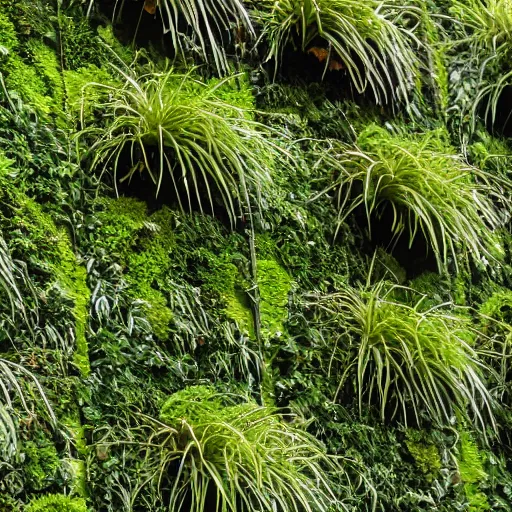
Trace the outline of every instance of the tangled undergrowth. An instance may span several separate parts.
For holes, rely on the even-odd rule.
[[[0,510],[5,512],[240,511],[282,512],[512,510],[511,385],[512,280],[510,106],[510,2],[503,0],[376,2],[335,1],[101,0],[0,0]]]

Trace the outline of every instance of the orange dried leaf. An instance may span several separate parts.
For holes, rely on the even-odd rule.
[[[329,54],[328,50],[324,48],[317,47],[313,47],[309,49],[307,53],[311,53],[312,54],[321,62],[323,62],[328,58]]]
[[[144,6],[144,10],[148,12],[150,14],[155,14],[156,12],[156,0],[145,0]]]
[[[344,68],[343,64],[339,61],[335,59],[331,59],[330,63],[329,64],[329,70],[331,71],[335,70],[336,72]]]

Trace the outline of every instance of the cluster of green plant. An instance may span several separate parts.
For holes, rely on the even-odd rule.
[[[168,172],[180,206],[192,209],[193,197],[203,212],[204,194],[212,211],[216,194],[233,222],[238,212],[237,203],[247,204],[249,186],[261,190],[270,179],[268,162],[275,151],[265,127],[249,118],[245,110],[220,100],[217,92],[230,78],[208,84],[194,77],[192,73],[180,74],[172,70],[162,73],[152,73],[138,77],[129,70],[118,70],[125,84],[121,88],[105,84],[91,84],[109,91],[113,98],[99,106],[112,120],[106,128],[94,126],[86,128],[79,134],[82,138],[93,137],[93,142],[89,149],[91,170],[100,167],[104,173],[109,165],[113,167],[116,185],[120,160],[124,154],[130,158],[130,169],[120,180],[130,180],[136,172],[147,172],[156,186],[156,194],[159,194],[164,178]]]
[[[417,54],[419,43],[414,34],[414,20],[418,18],[418,12],[410,5],[381,4],[377,1],[359,2],[352,0],[280,0],[276,1],[255,1],[255,16],[262,28],[261,38],[267,40],[268,50],[267,60],[273,58],[277,69],[288,46],[295,46],[303,51],[316,52],[319,60],[324,61],[326,71],[338,59],[342,59],[339,68],[346,69],[356,89],[362,93],[369,86],[378,102],[386,102],[391,98],[407,99],[417,80],[419,69]],[[396,21],[410,17],[410,27],[403,26]],[[315,47],[314,43],[321,44],[320,48]]]
[[[39,497],[31,500],[25,510],[28,512],[88,512],[85,500],[82,498],[75,498],[59,494],[53,494]]]
[[[371,237],[372,221],[387,209],[392,211],[391,244],[405,232],[408,236],[410,246],[419,234],[423,235],[434,255],[440,272],[451,262],[458,269],[458,254],[460,250],[469,253],[477,263],[492,258],[492,246],[496,243],[491,232],[502,226],[502,217],[496,204],[506,206],[509,200],[506,191],[508,184],[495,175],[469,165],[446,146],[444,140],[446,134],[437,132],[404,136],[394,135],[384,128],[371,124],[359,136],[355,147],[340,147],[321,155],[317,165],[329,165],[340,174],[337,184],[338,192],[339,222],[343,222],[349,215],[361,208],[366,216],[369,232]]]
[[[449,424],[456,412],[468,409],[480,426],[485,427],[489,418],[492,426],[492,400],[486,387],[483,364],[479,360],[477,352],[471,345],[474,337],[466,318],[440,306],[425,311],[421,309],[422,298],[412,306],[395,301],[393,295],[395,287],[381,282],[360,290],[352,288],[321,297],[306,304],[328,314],[320,316],[326,324],[335,323],[338,334],[328,345],[333,354],[329,370],[331,377],[339,380],[337,396],[346,388],[356,390],[359,410],[361,415],[365,406],[375,405],[382,420],[391,420],[398,416],[403,421],[421,425],[426,420],[440,425]],[[335,373],[332,360],[340,360],[341,374]]]
[[[161,483],[163,474],[169,470],[175,460],[179,461],[179,467],[171,485],[168,508],[175,510],[203,511],[207,507],[233,511],[258,509],[271,511],[277,506],[283,511],[299,509],[327,511],[337,501],[325,469],[343,471],[334,459],[327,457],[321,444],[311,436],[282,420],[275,412],[252,401],[226,405],[224,396],[218,394],[214,388],[203,386],[195,386],[176,393],[167,400],[162,408],[160,419],[164,423],[157,431],[158,438],[162,439],[160,456],[156,462],[157,468],[155,475]],[[208,492],[212,486],[215,492]]]
[[[457,46],[462,45],[468,45],[475,65],[479,68],[480,80],[473,97],[472,113],[474,125],[478,116],[478,111],[484,102],[485,118],[491,114],[493,122],[496,118],[499,99],[505,88],[510,85],[512,73],[509,68],[509,60],[511,52],[510,39],[512,32],[512,11],[508,0],[473,0],[466,2],[454,0],[449,11],[463,28],[465,37],[455,42]]]
[[[169,35],[176,53],[180,54],[185,59],[189,57],[192,47],[205,62],[211,61],[219,73],[229,73],[231,69],[227,56],[225,46],[229,40],[229,36],[233,25],[250,37],[254,35],[254,30],[244,3],[240,0],[194,0],[190,1],[178,0],[164,0],[148,7],[148,11],[158,12],[158,16],[161,17],[164,33]],[[81,0],[89,5],[87,11],[90,14],[97,0]],[[140,3],[142,12],[144,4]],[[191,38],[194,44],[189,44]]]
[[[510,289],[512,285],[508,140],[495,138],[484,128],[487,95],[494,95],[489,107],[500,117],[501,90],[508,82],[507,3],[500,0],[375,2],[170,0],[127,2],[0,0],[0,231],[0,510],[143,511],[364,510],[509,510],[512,500],[510,467]],[[406,263],[423,242],[436,261]],[[178,57],[172,71],[161,50]],[[164,35],[155,31],[152,16],[162,19]],[[467,125],[474,125],[469,146]],[[210,65],[189,68],[194,61]]]

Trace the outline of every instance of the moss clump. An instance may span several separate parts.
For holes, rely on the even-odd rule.
[[[474,484],[466,484],[464,487],[465,492],[468,503],[468,512],[485,512],[491,510],[486,494],[480,491],[478,485]]]
[[[62,108],[64,100],[64,87],[62,75],[60,71],[60,65],[55,51],[50,48],[40,41],[36,40],[31,40],[26,46],[31,58],[32,64],[45,84],[47,93],[51,95],[55,107]]]
[[[158,287],[165,279],[171,265],[170,254],[174,244],[174,237],[171,229],[172,221],[172,213],[166,207],[148,216],[145,203],[130,198],[121,198],[111,200],[103,200],[98,203],[100,210],[96,215],[100,223],[95,236],[96,245],[119,261],[124,268],[126,279],[130,286],[129,294],[135,299],[141,299],[147,302],[145,312],[156,336],[165,341],[169,336],[172,313],[167,306],[167,298]]]
[[[406,272],[394,257],[381,248],[378,248],[376,255],[376,260],[372,277],[376,280],[384,279],[393,281],[399,284],[403,284],[406,279]]]
[[[216,412],[224,407],[220,395],[213,386],[197,385],[199,386],[191,386],[181,391],[175,393],[167,399],[161,409],[160,415],[160,419],[167,424],[175,428],[180,428],[182,420],[185,419],[190,423],[202,421],[207,414]]]
[[[67,112],[77,121],[82,115],[85,122],[93,120],[95,105],[101,102],[105,97],[106,93],[105,89],[96,88],[87,84],[94,82],[116,85],[109,73],[105,70],[99,68],[93,64],[82,67],[76,70],[65,70],[63,74],[65,84],[67,99]]]
[[[503,289],[496,292],[480,306],[479,312],[483,315],[489,317],[493,320],[511,325],[512,325],[512,291],[507,289]],[[484,326],[488,331],[494,323],[491,321],[483,319]]]
[[[131,64],[135,59],[135,53],[132,46],[127,46],[122,44],[116,37],[114,33],[112,25],[108,25],[104,27],[97,27],[98,35],[109,47],[113,49],[115,53],[121,60],[127,64]],[[108,57],[112,60],[112,55],[109,51]]]
[[[417,430],[408,429],[406,433],[406,445],[410,453],[414,460],[417,467],[425,477],[428,482],[431,482],[438,476],[441,469],[441,461],[437,447],[433,444],[425,441],[423,433]]]
[[[21,506],[18,500],[16,500],[11,496],[7,494],[0,493],[0,512],[21,512]]]
[[[39,491],[47,488],[52,485],[59,470],[61,465],[56,448],[49,440],[44,437],[35,441],[28,441],[24,443],[22,451],[24,455],[24,463],[23,468],[26,478],[27,483],[32,490]]]
[[[13,219],[13,223],[29,233],[29,237],[18,239],[29,245],[24,247],[24,251],[32,249],[33,254],[38,254],[38,259],[48,265],[50,273],[54,276],[64,292],[74,303],[73,311],[75,319],[75,339],[76,347],[74,355],[74,361],[83,377],[87,377],[90,372],[86,331],[90,293],[86,281],[86,269],[79,264],[73,251],[69,237],[65,230],[57,228],[49,215],[43,212],[41,208],[36,202],[22,194],[17,194],[17,200],[19,207]]]
[[[53,494],[36,498],[31,500],[25,509],[25,512],[89,512],[85,501],[83,498],[73,498],[60,494]]]
[[[148,219],[146,203],[129,198],[121,197],[117,199],[102,199],[97,202],[97,206],[99,210],[96,215],[99,221],[99,225],[95,234],[95,238],[97,245],[104,249],[106,253],[117,259],[124,260],[136,238],[138,232],[144,228],[144,224]]]
[[[0,178],[1,192],[0,197],[4,206],[7,210],[5,216],[0,212],[0,222],[3,228],[9,230],[11,236],[10,249],[15,257],[29,257],[34,261],[55,280],[61,291],[73,301],[73,311],[75,319],[75,362],[82,376],[86,377],[90,372],[86,334],[86,328],[90,295],[86,282],[86,269],[79,264],[75,255],[67,232],[57,227],[49,214],[44,212],[39,204],[25,195],[21,190],[13,186],[8,175],[10,164],[1,169]]]
[[[216,94],[219,99],[231,105],[248,111],[247,116],[252,117],[251,112],[255,107],[255,99],[253,93],[253,89],[250,83],[247,72],[243,74],[231,79],[216,91]],[[213,87],[222,80],[215,78],[208,81],[208,84]]]
[[[16,92],[23,100],[35,108],[38,113],[44,116],[48,116],[52,112],[53,98],[49,95],[43,78],[39,75],[34,67],[24,62],[22,58],[17,55],[10,55],[3,67],[6,73],[5,80],[8,90]]]
[[[284,323],[287,318],[288,297],[292,284],[292,280],[284,268],[279,265],[276,260],[270,259],[262,260],[257,261],[258,282],[260,293],[260,309],[262,328],[263,333],[272,337],[277,335],[278,336],[285,331]]]
[[[4,47],[6,49],[10,52],[14,51],[18,46],[18,39],[16,34],[16,30],[14,24],[10,21],[9,17],[2,12],[0,12],[0,47]]]
[[[227,317],[235,321],[241,330],[247,333],[250,337],[254,337],[254,323],[251,309],[245,291],[241,285],[243,280],[237,267],[231,262],[229,254],[218,256],[209,251],[201,251],[201,259],[205,260],[205,266],[199,270],[198,275],[203,283],[201,287],[203,294],[215,301],[220,301],[220,309],[225,313]]]
[[[57,274],[67,293],[73,300],[74,304],[75,330],[75,337],[76,347],[74,355],[74,361],[80,372],[83,377],[87,377],[90,373],[90,367],[88,349],[88,344],[86,335],[90,298],[90,291],[87,285],[87,274],[86,270],[83,266],[79,265],[74,254],[70,250],[70,244],[66,234],[61,231],[62,241],[61,247],[63,258],[57,270]]]
[[[112,56],[106,47],[98,42],[97,35],[91,26],[88,19],[81,16],[76,19],[69,16],[61,15],[60,20],[61,39],[66,68],[74,71],[90,64],[98,67],[109,60]]]

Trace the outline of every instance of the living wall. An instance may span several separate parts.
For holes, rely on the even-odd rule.
[[[161,512],[512,511],[512,301],[511,170],[512,4],[507,0],[379,1],[325,0],[0,0],[0,512]]]

